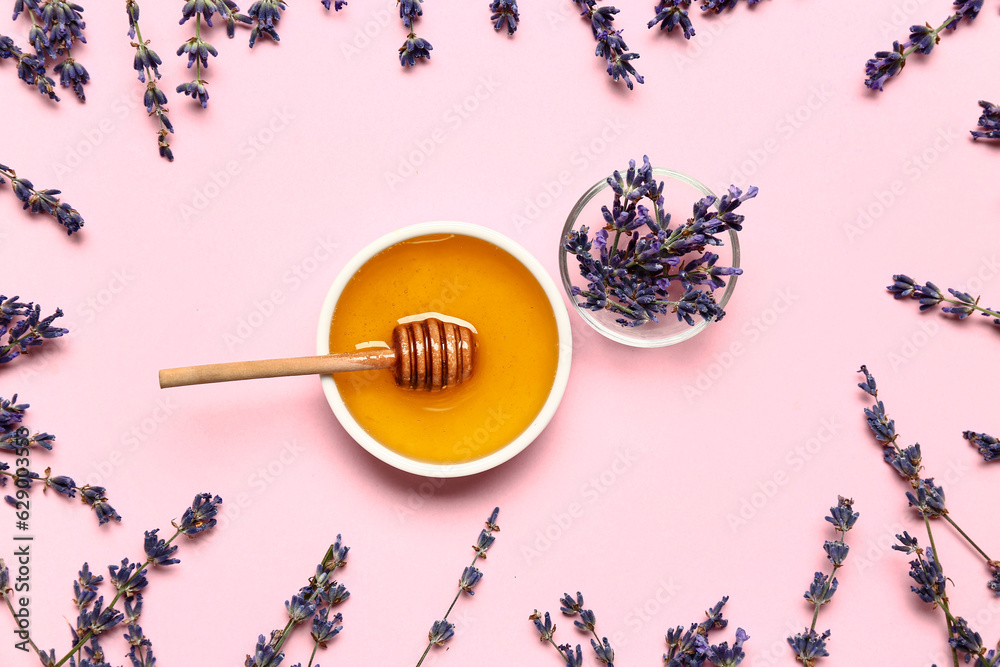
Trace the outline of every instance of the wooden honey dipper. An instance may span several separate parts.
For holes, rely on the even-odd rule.
[[[425,319],[398,324],[393,330],[392,348],[375,348],[346,353],[317,356],[214,364],[159,370],[159,383],[161,388],[240,380],[389,368],[393,369],[397,385],[407,388],[434,391],[465,382],[472,376],[475,356],[475,331],[470,327],[430,317]]]

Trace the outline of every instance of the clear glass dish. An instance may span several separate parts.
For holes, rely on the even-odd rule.
[[[638,327],[625,327],[615,322],[620,316],[608,310],[594,311],[579,306],[572,292],[572,286],[585,287],[588,281],[580,275],[576,258],[563,250],[563,241],[568,233],[584,223],[595,231],[601,227],[602,221],[600,207],[611,203],[610,188],[606,179],[595,184],[582,195],[569,214],[559,239],[559,265],[563,286],[575,310],[587,324],[606,337],[617,342],[634,347],[663,347],[689,340],[713,323],[699,319],[691,326],[671,313],[660,315],[657,322],[648,322]],[[653,173],[664,181],[664,208],[671,216],[673,224],[691,217],[692,206],[704,196],[714,196],[713,192],[698,180],[679,172],[663,168],[654,168]],[[729,243],[712,247],[711,251],[720,256],[717,264],[739,268],[740,264],[740,247],[736,232],[729,229]],[[728,276],[726,286],[715,291],[717,303],[724,308],[730,299],[737,283],[738,275]],[[606,196],[601,201],[591,202],[602,193]]]

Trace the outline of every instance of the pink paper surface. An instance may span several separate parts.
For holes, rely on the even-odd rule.
[[[445,612],[484,518],[499,504],[501,527],[475,596],[458,601],[456,638],[430,655],[425,665],[559,665],[527,619],[534,609],[555,612],[559,643],[587,641],[557,611],[561,594],[581,590],[622,665],[658,664],[667,628],[701,620],[703,611],[728,594],[726,640],[743,626],[751,667],[796,664],[783,638],[809,624],[811,609],[802,597],[815,571],[829,569],[821,545],[834,534],[822,517],[843,493],[861,514],[837,594],[817,624],[833,631],[827,665],[950,665],[943,618],[909,592],[907,557],[889,549],[894,532],[926,535],[865,426],[857,367],[869,364],[904,443],[922,442],[927,473],[944,485],[953,516],[992,554],[1000,552],[996,515],[997,466],[985,464],[960,436],[965,429],[997,433],[998,333],[983,317],[961,322],[890,299],[884,288],[898,271],[1000,302],[996,147],[971,142],[980,99],[1000,99],[1000,75],[988,55],[1000,33],[995,4],[874,95],[862,86],[864,61],[918,24],[947,17],[950,2],[766,2],[716,18],[691,10],[698,35],[690,41],[645,29],[653,2],[624,6],[617,20],[647,82],[630,93],[605,75],[591,35],[568,0],[524,3],[516,37],[493,34],[486,2],[426,2],[418,33],[435,44],[431,63],[401,70],[395,53],[405,36],[392,1],[360,2],[328,15],[315,0],[292,4],[280,24],[280,46],[264,39],[250,52],[244,31],[231,42],[218,27],[208,37],[221,52],[206,72],[212,95],[208,111],[171,91],[190,75],[174,52],[193,32],[179,24],[181,2],[143,2],[142,30],[160,56],[174,127],[172,165],[156,156],[154,126],[142,107],[122,3],[86,3],[88,45],[77,53],[94,78],[83,106],[66,90],[55,106],[19,82],[9,61],[0,62],[0,159],[40,187],[59,188],[87,220],[81,234],[68,239],[51,220],[21,212],[7,185],[0,194],[3,293],[64,309],[69,336],[0,370],[0,395],[32,404],[26,424],[58,435],[55,452],[35,454],[33,465],[104,487],[124,522],[100,528],[88,508],[36,489],[31,505],[31,630],[39,646],[68,650],[73,579],[84,560],[95,570],[142,555],[142,530],[168,529],[198,491],[223,496],[225,515],[212,538],[180,544],[181,565],[150,573],[142,624],[161,665],[238,665],[260,634],[285,625],[284,602],[303,585],[338,532],[350,547],[343,632],[319,658],[320,664],[415,665],[431,623]],[[160,391],[155,372],[172,366],[314,353],[318,311],[333,277],[356,251],[387,231],[426,220],[465,220],[496,229],[528,248],[556,278],[559,231],[575,199],[592,184],[644,153],[721,191],[730,183],[760,186],[741,237],[744,271],[724,321],[679,347],[641,351],[610,343],[573,317],[574,363],[564,402],[542,437],[509,464],[472,478],[436,482],[397,472],[362,451],[334,419],[314,376]],[[941,523],[936,532],[953,605],[991,645],[1000,637],[1000,599],[989,592],[982,560]],[[0,613],[0,665],[37,664],[15,648],[10,617]],[[13,512],[0,512],[0,556],[11,562],[16,545]],[[290,640],[284,665],[309,660],[308,630]],[[125,644],[119,637],[104,644],[111,663],[125,662]],[[0,30],[25,44],[26,22],[4,22]]]

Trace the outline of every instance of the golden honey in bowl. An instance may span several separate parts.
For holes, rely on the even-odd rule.
[[[484,240],[459,234],[436,234],[412,238],[384,249],[361,266],[345,287],[336,304],[330,330],[330,352],[351,352],[360,341],[387,341],[399,318],[435,311],[471,323],[477,330],[474,373],[468,381],[437,391],[417,391],[396,386],[392,373],[373,371],[337,374],[333,378],[347,409],[362,428],[381,444],[411,459],[440,464],[458,463],[485,457],[513,441],[531,424],[546,402],[555,377],[559,354],[557,323],[549,299],[530,271],[508,252]]]

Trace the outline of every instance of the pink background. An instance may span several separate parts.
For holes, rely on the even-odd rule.
[[[534,608],[556,612],[563,592],[582,590],[623,665],[657,664],[666,628],[694,621],[723,594],[731,596],[726,616],[750,634],[748,665],[793,665],[784,637],[808,623],[810,609],[801,597],[816,569],[828,569],[821,545],[833,535],[822,518],[839,493],[854,497],[860,515],[839,592],[818,623],[833,630],[828,665],[944,663],[942,619],[908,591],[907,558],[887,549],[895,531],[924,535],[866,429],[855,369],[867,362],[906,443],[921,441],[928,472],[944,483],[953,515],[992,553],[1000,552],[995,506],[997,476],[960,437],[965,428],[998,433],[994,372],[1000,362],[999,331],[982,318],[959,323],[893,300],[883,291],[893,272],[985,294],[986,304],[1000,304],[995,147],[971,143],[980,98],[1000,99],[1000,74],[985,55],[1000,35],[995,4],[874,96],[862,86],[864,61],[916,23],[942,21],[951,5],[943,0],[872,3],[767,2],[714,18],[693,12],[698,35],[690,41],[645,30],[652,2],[625,7],[617,19],[647,81],[630,93],[604,75],[590,34],[568,0],[525,3],[515,39],[492,33],[486,2],[428,2],[418,31],[435,45],[431,64],[403,71],[395,54],[405,35],[391,1],[355,2],[335,16],[313,2],[295,2],[280,23],[281,44],[227,41],[218,27],[209,38],[221,52],[207,72],[212,98],[207,112],[171,91],[189,75],[173,52],[192,32],[178,23],[181,2],[143,2],[142,30],[160,56],[175,127],[173,165],[156,156],[154,126],[142,109],[122,3],[86,3],[88,46],[78,52],[94,79],[81,106],[67,90],[56,106],[18,82],[10,61],[0,63],[0,159],[40,187],[58,187],[87,220],[83,231],[69,240],[52,221],[22,213],[7,185],[1,195],[2,291],[65,310],[70,336],[0,370],[0,395],[30,402],[29,427],[58,434],[55,452],[35,455],[35,465],[105,486],[124,522],[99,529],[87,508],[58,497],[33,496],[32,610],[35,641],[67,651],[73,579],[84,560],[95,569],[142,554],[142,530],[168,527],[198,491],[222,494],[227,514],[211,540],[182,545],[180,566],[152,573],[142,623],[161,664],[240,664],[258,635],[285,623],[283,602],[301,586],[338,532],[352,549],[342,580],[354,594],[343,607],[345,626],[321,664],[415,664],[431,622],[444,612],[483,520],[499,504],[501,528],[476,595],[456,606],[457,637],[424,664],[558,665],[527,619]],[[646,152],[655,164],[691,174],[715,189],[755,184],[762,194],[746,207],[742,277],[724,322],[677,348],[638,351],[607,342],[572,314],[575,356],[568,392],[551,425],[527,451],[491,473],[441,483],[389,469],[353,444],[331,414],[315,377],[160,391],[155,371],[168,366],[313,353],[317,314],[330,282],[356,250],[389,230],[426,220],[468,220],[507,234],[535,254],[556,278],[558,233],[573,202],[591,184]],[[987,574],[972,552],[942,527],[937,532],[955,609],[992,643],[1000,636],[1000,600],[983,587]],[[0,557],[14,551],[14,515],[0,513]],[[0,664],[35,664],[13,647],[5,619]],[[308,630],[292,640],[285,664],[308,660]],[[25,44],[26,24],[5,21],[0,31]],[[567,621],[558,620],[560,643],[583,640]],[[105,643],[112,663],[123,662],[124,642]]]

